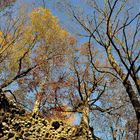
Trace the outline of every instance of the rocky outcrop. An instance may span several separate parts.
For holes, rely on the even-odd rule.
[[[72,126],[68,125],[63,122],[59,120],[54,120],[50,122],[42,117],[38,115],[36,115],[32,116],[32,114],[28,112],[27,112],[21,107],[17,105],[11,101],[6,97],[4,93],[1,93],[0,96],[0,140],[93,140],[91,132],[90,132],[82,125],[76,126]]]

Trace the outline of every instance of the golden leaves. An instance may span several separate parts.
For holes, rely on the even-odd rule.
[[[67,32],[63,30],[60,26],[56,17],[52,15],[50,11],[47,9],[42,8],[39,8],[35,9],[30,15],[31,21],[32,27],[33,25],[33,30],[38,36],[42,37],[48,41],[50,42],[53,41],[54,38],[55,40],[54,36],[58,38],[60,36],[64,37],[65,36],[67,35]]]
[[[30,24],[28,28],[32,30],[31,34],[37,37],[37,41],[38,45],[35,52],[38,58],[36,60],[39,62],[38,60],[42,60],[41,61],[56,57],[60,56],[63,63],[64,57],[64,55],[70,50],[69,48],[76,42],[74,37],[70,36],[70,34],[62,28],[58,21],[57,17],[53,16],[50,10],[42,8],[36,8],[38,9],[34,9],[30,15]],[[57,62],[59,61],[54,61]],[[29,36],[28,34],[27,36]]]

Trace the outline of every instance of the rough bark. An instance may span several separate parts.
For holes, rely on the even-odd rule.
[[[42,98],[42,94],[41,93],[37,93],[36,98],[32,112],[33,117],[34,115],[38,115],[39,114],[39,110]]]
[[[89,114],[90,110],[89,109],[89,105],[87,104],[85,104],[82,110],[82,113],[81,124],[85,125],[88,129],[89,126]]]

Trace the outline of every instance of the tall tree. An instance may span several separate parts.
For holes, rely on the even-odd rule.
[[[111,1],[111,0],[106,1],[86,0],[87,1],[82,0],[86,7],[84,11],[80,12],[80,10],[71,2],[67,0],[67,3],[63,3],[63,7],[67,6],[67,9],[71,15],[75,20],[82,28],[84,32],[79,34],[85,37],[91,37],[94,41],[97,47],[106,52],[108,60],[114,71],[122,82],[125,89],[128,95],[132,105],[134,109],[138,124],[137,135],[137,139],[139,139],[140,116],[140,103],[139,99],[140,95],[140,84],[139,73],[140,67],[139,63],[140,59],[139,40],[140,31],[139,33],[140,25],[139,19],[140,17],[140,11],[135,10],[138,8],[137,2],[132,6],[135,8],[131,8],[131,1],[121,1],[115,0]],[[90,13],[88,10],[86,9],[90,9]]]
[[[1,63],[0,61],[1,68],[0,70],[2,78],[0,80],[0,89],[6,92],[9,85],[13,83],[18,84],[16,89],[13,89],[18,93],[19,91],[22,98],[22,92],[24,92],[23,95],[28,93],[33,85],[37,90],[37,92],[44,92],[43,86],[47,80],[51,80],[53,68],[58,67],[64,62],[66,52],[69,45],[70,39],[70,34],[63,29],[60,25],[56,17],[54,17],[48,9],[38,8],[33,11],[29,15],[21,10],[22,15],[8,19],[7,20],[5,25],[1,32],[0,37],[1,48],[0,49],[0,57]],[[26,77],[28,73],[31,76]]]
[[[26,29],[26,36],[25,40],[29,41],[33,38],[35,38],[36,39],[35,46],[32,51],[30,56],[31,64],[33,64],[37,66],[31,73],[30,71],[30,75],[28,78],[26,77],[19,80],[19,86],[20,86],[22,90],[23,88],[27,90],[26,92],[32,92],[33,95],[37,93],[35,104],[33,108],[33,114],[37,114],[39,113],[39,109],[41,105],[42,99],[42,95],[43,97],[43,101],[46,97],[47,95],[47,100],[54,100],[53,95],[54,95],[51,89],[51,86],[54,85],[58,84],[57,79],[59,79],[59,74],[61,70],[64,65],[67,52],[72,42],[71,41],[71,35],[61,27],[56,17],[54,17],[48,9],[40,8],[38,8],[33,10],[30,14],[28,21],[25,26],[20,28],[24,28],[25,31]],[[24,41],[24,38],[22,38],[22,41]],[[23,44],[23,42],[20,43]]]

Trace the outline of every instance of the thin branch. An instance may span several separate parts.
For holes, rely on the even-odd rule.
[[[132,18],[129,22],[118,29],[117,32],[124,28],[124,27],[129,26],[139,15],[140,17],[140,12],[138,13],[133,17],[135,18]]]
[[[77,77],[78,83],[78,92],[80,97],[82,101],[84,100],[82,95],[81,88],[81,82],[78,71],[77,70],[75,64],[74,65],[74,69]]]
[[[106,87],[106,82],[104,86],[104,87],[101,93],[100,93],[96,99],[94,99],[94,101],[90,104],[91,106],[97,102],[105,91]]]
[[[36,65],[32,67],[31,67],[24,71],[19,74],[16,75],[13,79],[5,81],[0,87],[0,91],[1,90],[9,85],[18,79],[23,77],[27,75],[31,70],[37,67],[37,65]]]
[[[15,102],[17,102],[16,96],[14,94],[11,90],[6,90],[2,91],[6,93],[7,92],[9,92],[14,98]]]

